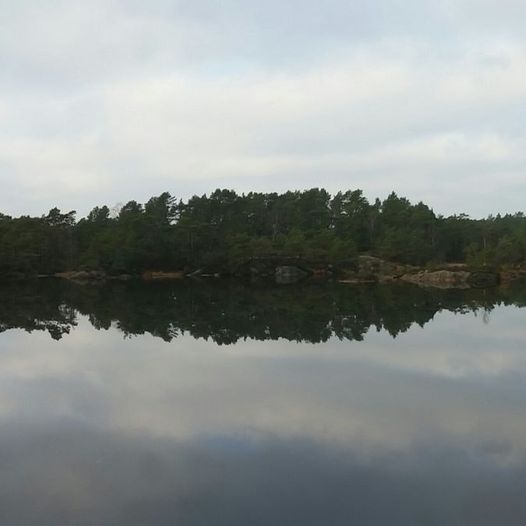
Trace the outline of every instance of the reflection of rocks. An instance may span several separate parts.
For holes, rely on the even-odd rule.
[[[69,271],[67,272],[57,273],[56,276],[62,278],[77,282],[81,282],[100,281],[104,280],[108,277],[104,271]]]
[[[300,281],[308,276],[307,272],[295,266],[277,266],[275,273],[275,279],[276,283],[281,284],[291,284],[296,283]]]
[[[480,271],[478,272],[472,272],[468,278],[468,283],[471,287],[482,288],[488,287],[495,286],[499,284],[500,279],[499,275],[493,272],[485,271]]]
[[[437,271],[423,271],[410,274],[404,274],[400,280],[422,286],[428,286],[440,288],[469,288],[470,286],[468,280],[470,273],[465,271],[458,271],[441,270]]]
[[[439,270],[435,271],[422,271],[403,275],[400,280],[422,286],[442,288],[468,288],[473,287],[480,288],[494,286],[498,284],[498,275],[494,273],[485,271],[473,272],[465,270]]]
[[[526,277],[526,268],[518,268],[514,269],[508,269],[500,272],[500,275],[499,275],[501,283],[508,283],[522,279]]]
[[[70,271],[58,273],[53,276],[64,279],[80,284],[92,284],[101,283],[106,280],[113,280],[126,281],[132,278],[132,276],[127,274],[109,275],[105,271],[94,270],[90,271],[85,270],[81,271]]]
[[[142,278],[145,280],[164,280],[181,279],[185,277],[184,271],[174,272],[150,271],[143,273]]]

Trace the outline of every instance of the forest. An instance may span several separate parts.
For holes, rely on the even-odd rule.
[[[334,262],[350,260],[360,254],[373,255],[389,261],[422,266],[432,264],[465,262],[480,267],[514,266],[526,261],[526,218],[523,212],[474,219],[465,214],[446,216],[438,215],[423,202],[415,204],[393,192],[386,199],[369,202],[361,190],[351,190],[331,195],[324,189],[315,188],[303,191],[239,194],[232,190],[219,189],[208,195],[194,196],[184,202],[166,191],[142,204],[133,200],[112,210],[107,205],[95,207],[85,218],[77,219],[75,211],[63,212],[56,208],[39,217],[0,215],[0,275],[4,277],[46,275],[76,269],[100,270],[110,274],[140,274],[148,270],[187,271],[198,268],[211,268],[225,273],[240,262],[250,258],[270,255],[300,257],[318,261]]]

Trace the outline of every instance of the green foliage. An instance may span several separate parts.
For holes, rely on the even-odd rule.
[[[391,261],[421,265],[464,261],[474,266],[519,265],[526,260],[526,217],[521,213],[475,220],[463,214],[449,217],[438,216],[424,203],[413,204],[393,192],[384,200],[370,203],[360,190],[341,191],[331,197],[325,189],[315,188],[304,191],[238,194],[233,190],[219,189],[209,195],[195,196],[184,202],[165,192],[148,200],[144,205],[135,201],[128,202],[115,214],[106,206],[95,207],[86,217],[76,221],[74,212],[63,213],[55,207],[39,218],[25,216],[14,218],[0,214],[0,276],[48,274],[74,269],[100,269],[110,273],[139,273],[149,270],[171,270],[208,268],[216,272],[231,269],[248,258],[270,255],[307,258],[321,262],[335,262],[351,259],[360,253],[375,255]]]

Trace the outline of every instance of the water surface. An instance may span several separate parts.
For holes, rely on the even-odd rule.
[[[320,283],[293,287],[244,286],[233,282],[129,283],[84,286],[57,281],[0,285],[0,524],[19,525],[272,525],[526,525],[526,298],[525,285],[481,291],[434,291],[411,286],[352,286]]]

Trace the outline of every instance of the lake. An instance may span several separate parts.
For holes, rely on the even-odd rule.
[[[83,285],[54,280],[0,284],[0,524],[8,526],[55,525],[312,526],[526,525],[526,284],[517,283],[507,288],[480,290],[431,290],[408,285],[360,286],[320,283],[278,287],[266,284],[243,285],[232,281],[130,282]]]

